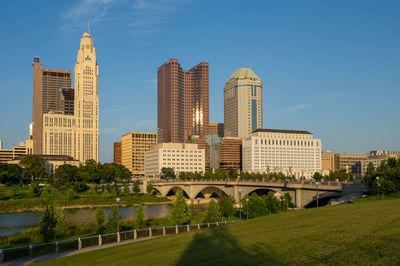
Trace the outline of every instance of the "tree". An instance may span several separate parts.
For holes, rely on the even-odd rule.
[[[106,232],[109,233],[115,232],[117,231],[118,223],[121,218],[120,214],[119,213],[118,207],[114,206],[113,205],[112,210],[111,214],[108,217],[108,222],[106,226]]]
[[[85,163],[80,165],[78,171],[81,178],[85,183],[88,182],[92,182],[90,183],[96,182],[100,182],[102,172],[101,165],[94,160],[92,158],[91,160],[87,160]]]
[[[176,194],[176,199],[174,203],[171,208],[170,215],[170,221],[175,225],[185,224],[189,220],[188,207],[184,198],[182,190],[178,190]]]
[[[17,164],[6,164],[0,163],[0,183],[5,184],[15,183],[14,184],[18,183],[20,176],[21,178],[22,172],[22,168]]]
[[[145,216],[142,204],[141,202],[136,209],[136,215],[135,224],[138,228],[142,228],[144,226],[144,222]]]
[[[89,188],[88,193],[91,195],[97,195],[97,192],[96,187],[93,186]]]
[[[235,211],[234,204],[234,200],[230,197],[225,195],[221,197],[218,203],[220,211],[222,216],[230,218],[231,217],[234,215]]]
[[[75,198],[76,193],[73,191],[75,190],[69,189],[66,191],[67,200],[69,201],[73,201]]]
[[[175,172],[173,168],[169,168],[163,167],[161,170],[161,178],[163,179],[172,178],[170,179],[175,179],[176,177]]]
[[[213,200],[212,200],[207,204],[206,211],[206,212],[204,220],[206,222],[216,222],[220,221],[221,217],[221,215],[219,207],[217,203]]]
[[[123,189],[124,194],[129,194],[130,192],[128,185],[125,183],[123,187],[124,191]]]
[[[104,224],[106,216],[105,218],[105,212],[103,208],[102,207],[98,207],[95,212],[95,215],[96,221],[99,227],[100,227]]]
[[[263,216],[268,214],[267,205],[265,201],[265,197],[264,199],[258,196],[258,195],[254,193],[249,197],[243,199],[243,209],[247,214],[247,209],[248,207],[248,211],[249,217],[253,217],[251,218]],[[247,198],[250,200],[248,201],[247,202]]]
[[[138,183],[134,183],[133,190],[133,192],[138,193],[140,192],[140,189]]]
[[[37,183],[38,182],[33,181],[35,182],[31,182],[31,183],[28,190],[28,196],[33,198],[34,197],[38,194],[40,190],[39,191],[39,187]]]
[[[285,193],[284,195],[285,201],[287,205],[286,206],[290,208],[294,208],[294,203],[293,203],[291,195],[289,193]]]
[[[273,213],[278,212],[279,208],[279,203],[276,197],[275,196],[275,192],[271,191],[270,191],[265,199],[266,207],[269,211]]]
[[[153,189],[153,185],[151,184],[147,184],[146,190],[148,194],[151,194]]]
[[[42,235],[45,242],[47,242],[55,238],[56,234],[57,217],[56,212],[55,206],[53,202],[49,202],[45,207],[43,211],[42,210],[42,215],[39,224],[40,228],[40,232]]]
[[[323,179],[323,177],[321,173],[317,172],[315,172],[313,176],[313,178],[315,181],[319,181]]]
[[[68,164],[64,164],[59,166],[58,166],[55,171],[55,175],[57,179],[61,181],[62,183],[66,184],[79,181],[79,171],[78,167],[73,165]]]
[[[19,164],[23,169],[26,173],[28,173],[31,178],[32,182],[35,179],[41,178],[44,176],[45,172],[45,164],[43,158],[37,155],[25,155],[21,160]]]
[[[191,200],[191,204],[188,206],[189,220],[191,221],[195,220],[198,216],[198,206],[194,204],[194,202],[195,201]]]
[[[56,240],[56,237],[62,237],[66,235],[68,231],[68,225],[66,221],[65,215],[62,209],[58,208],[55,209],[56,224],[55,231],[55,235],[54,239]]]

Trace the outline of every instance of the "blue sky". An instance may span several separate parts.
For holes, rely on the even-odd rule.
[[[323,149],[338,152],[366,152],[376,149],[400,149],[400,1],[307,0],[283,1],[135,0],[27,1],[4,1],[0,10],[0,68],[0,137],[8,148],[27,138],[32,112],[32,58],[37,55],[46,67],[73,70],[81,36],[86,29],[89,19],[100,71],[99,84],[100,110],[100,158],[102,162],[112,161],[112,144],[129,131],[157,131],[156,69],[170,58],[178,58],[183,68],[187,69],[203,61],[210,63],[210,121],[223,123],[223,86],[233,71],[240,67],[250,67],[262,79],[264,87],[264,128],[309,130],[322,140]]]

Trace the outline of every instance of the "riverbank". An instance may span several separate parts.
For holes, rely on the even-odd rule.
[[[68,199],[64,197],[54,197],[57,207],[64,209],[93,208],[100,207],[109,207],[116,206],[117,204],[114,197],[106,197],[99,195],[79,195],[72,199]],[[9,213],[14,213],[30,211],[43,211],[43,198],[37,197],[36,198],[12,199],[5,201],[0,201],[0,214]],[[136,193],[138,194],[117,195],[120,199],[119,206],[123,207],[136,206],[141,203],[145,205],[151,205],[155,204],[159,205],[164,204],[171,204],[171,200],[165,197],[159,197],[151,195]]]

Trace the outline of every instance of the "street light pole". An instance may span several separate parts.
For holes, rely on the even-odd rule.
[[[120,229],[119,231],[119,206],[120,198],[116,198],[117,206],[117,231],[119,234]]]
[[[379,194],[380,185],[379,180],[379,176],[376,177],[377,187],[377,199],[379,200],[380,199]]]
[[[246,199],[247,210],[247,214],[246,217],[247,215],[246,220],[248,220],[248,209],[249,205],[248,207],[249,203],[249,198]]]
[[[238,189],[239,197],[239,211],[240,221],[241,219],[241,208],[242,206],[241,201],[241,197],[242,189]]]
[[[317,193],[316,198],[317,202],[316,200],[317,206],[318,209],[319,205],[319,190],[318,192],[319,182],[317,181],[315,182],[316,188],[316,193]]]
[[[196,199],[198,203],[197,208],[197,223],[199,226],[199,207],[200,197],[199,197],[197,198]]]

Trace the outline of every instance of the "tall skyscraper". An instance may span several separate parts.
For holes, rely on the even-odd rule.
[[[34,154],[41,154],[43,147],[42,141],[43,129],[43,114],[51,112],[61,114],[65,113],[65,106],[62,100],[62,90],[74,92],[71,87],[72,79],[71,71],[55,69],[44,68],[38,57],[35,57],[33,63],[33,109],[32,113],[33,131],[33,141],[34,145],[33,150]]]
[[[171,59],[158,68],[158,143],[168,142],[181,143],[186,142],[189,136],[197,135],[201,138],[205,138],[208,134],[209,114],[209,67],[208,63],[201,63],[187,71],[183,71],[177,59]]]
[[[81,39],[75,67],[75,86],[73,106],[74,110],[72,115],[65,112],[59,113],[55,113],[51,112],[43,114],[43,144],[42,153],[52,155],[68,155],[81,162],[91,159],[99,161],[99,152],[98,148],[99,142],[99,114],[98,91],[98,67],[96,57],[96,52],[93,43],[89,30],[83,34]],[[67,90],[60,90],[65,100],[59,100],[71,109],[71,92]]]
[[[263,108],[262,83],[259,77],[249,68],[238,68],[231,76],[224,86],[224,137],[239,137],[244,138],[249,136],[251,132],[263,127]]]

